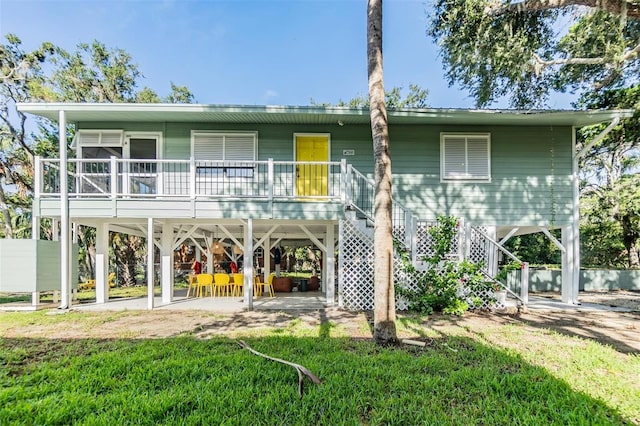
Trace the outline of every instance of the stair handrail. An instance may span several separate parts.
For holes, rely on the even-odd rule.
[[[498,285],[504,290],[508,293],[510,294],[520,302],[520,304],[525,305],[527,304],[527,302],[510,289],[503,283],[490,276],[487,272],[481,269],[481,273],[485,276],[486,279],[494,284]]]
[[[516,294],[508,288],[502,283],[496,280],[484,271],[483,272],[486,276],[492,278],[492,281],[499,283],[499,284],[522,303],[527,305],[528,299],[528,274],[529,272],[528,263],[521,260],[512,253],[506,249],[500,244],[478,228],[476,226],[475,231],[485,238],[488,242],[514,261],[519,263],[524,266],[521,272],[521,296],[514,295]]]
[[[349,167],[350,174],[349,183],[347,186],[349,203],[348,207],[359,212],[368,220],[375,224],[373,206],[375,195],[375,182],[353,167]],[[412,244],[411,240],[408,236],[412,234],[409,229],[415,221],[415,217],[409,209],[392,197],[392,228],[403,226],[403,223],[405,228],[403,236],[394,235],[408,250]],[[354,188],[356,182],[360,182],[364,183],[366,192],[364,197],[357,197],[355,192],[359,188]],[[370,205],[365,205],[367,200],[370,200]]]

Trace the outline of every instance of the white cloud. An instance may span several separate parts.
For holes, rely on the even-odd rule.
[[[267,100],[279,97],[279,93],[276,91],[272,89],[267,89],[264,95],[265,100]]]

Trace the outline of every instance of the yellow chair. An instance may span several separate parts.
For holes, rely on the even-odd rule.
[[[272,273],[268,276],[267,281],[267,289],[269,293],[270,297],[274,297],[275,295],[274,296],[273,280],[275,276],[275,273]]]
[[[79,284],[78,288],[82,290],[93,289],[97,288],[96,287],[96,280],[94,279],[88,279],[83,283]],[[115,282],[116,274],[115,272],[111,272],[108,276],[108,284],[110,288],[116,287],[115,286]]]
[[[95,279],[89,279],[82,283],[77,287],[82,290],[95,289],[96,285],[96,283]]]
[[[255,276],[254,279],[254,296],[257,297],[262,296],[263,292],[263,284],[265,284],[261,282],[260,276]]]
[[[244,274],[242,273],[235,273],[233,274],[232,295],[234,297],[238,297],[242,295],[243,290],[244,278]]]
[[[197,279],[198,287],[197,296],[200,297],[203,295],[203,288],[204,290],[204,296],[206,296],[206,289],[208,288],[213,298],[213,275],[209,274],[198,274]]]
[[[215,297],[216,291],[220,297],[223,293],[226,297],[229,293],[229,286],[230,278],[228,274],[220,273],[215,273],[214,276],[214,289],[213,296]]]
[[[188,278],[188,288],[186,297],[188,298],[190,295],[191,289],[194,289],[194,293],[197,293],[198,283],[196,275],[189,275]]]

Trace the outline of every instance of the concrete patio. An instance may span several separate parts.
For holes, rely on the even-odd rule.
[[[198,310],[225,313],[233,313],[247,311],[240,297],[186,297],[186,290],[179,289],[175,291],[174,301],[164,305],[160,296],[154,297],[154,310],[173,310],[177,311]],[[318,310],[326,307],[326,297],[324,293],[318,291],[306,292],[276,293],[274,297],[254,297],[254,311]],[[633,310],[626,308],[593,303],[582,303],[578,305],[564,303],[557,298],[531,296],[526,309],[533,311],[569,311],[578,312],[605,311],[628,312]],[[80,311],[125,311],[148,310],[147,297],[113,299],[103,304],[98,304],[94,302],[74,303],[72,309]],[[43,309],[54,309],[59,305],[52,303],[44,303],[35,307],[27,303],[10,303],[0,305],[0,311],[31,311]],[[515,311],[516,304],[514,299],[507,299],[506,311]]]

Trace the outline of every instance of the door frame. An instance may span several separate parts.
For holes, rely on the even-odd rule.
[[[130,155],[130,139],[155,139],[156,143],[156,152],[155,159],[160,161],[163,157],[163,136],[162,132],[146,131],[125,131],[123,139],[123,148],[122,157],[126,160],[131,160]],[[158,162],[156,169],[156,194],[163,194],[163,186],[162,163]],[[123,186],[122,190],[124,194],[128,194],[130,189],[129,184],[129,176],[128,167],[125,167],[123,173]]]

